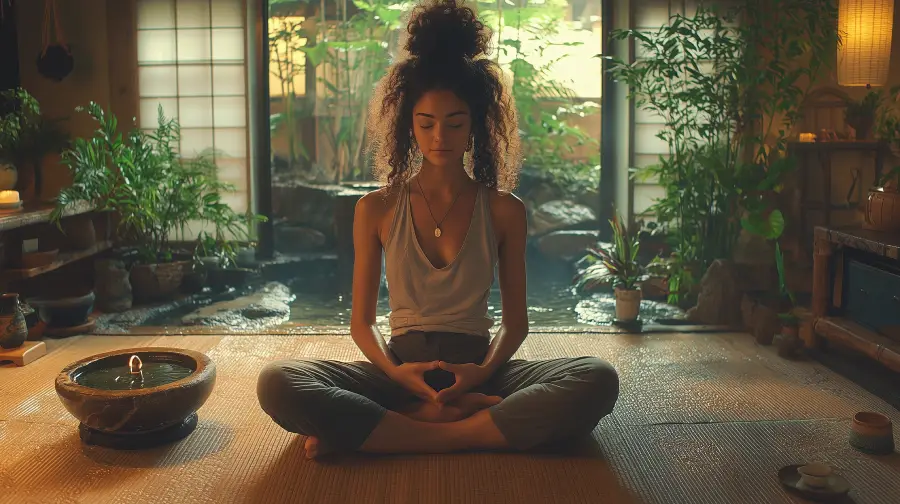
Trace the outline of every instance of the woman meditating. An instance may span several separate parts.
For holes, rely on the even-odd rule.
[[[620,388],[616,371],[602,359],[586,357],[531,361],[511,359],[528,334],[526,298],[526,210],[521,200],[509,193],[516,181],[520,159],[516,110],[499,67],[486,56],[489,34],[470,9],[450,0],[418,6],[411,15],[405,47],[409,54],[390,68],[373,96],[367,127],[378,174],[386,186],[361,198],[356,207],[353,229],[355,254],[350,335],[369,362],[342,362],[327,360],[291,360],[271,363],[260,373],[257,392],[262,409],[285,429],[307,436],[304,449],[310,458],[333,452],[443,452],[485,449],[526,450],[590,433],[601,418],[612,411]],[[391,338],[387,344],[375,324],[383,253],[389,290]],[[503,316],[493,339],[489,331],[495,322],[488,316],[488,299],[498,264]]]

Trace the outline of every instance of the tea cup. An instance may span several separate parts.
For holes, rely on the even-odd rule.
[[[889,417],[881,413],[864,411],[854,415],[849,436],[849,443],[855,448],[866,453],[877,454],[891,454],[895,448],[892,429],[892,423]]]
[[[829,478],[833,473],[833,469],[828,465],[821,463],[813,463],[801,466],[796,470],[800,475],[800,483],[810,488],[820,489],[826,487],[829,482]]]

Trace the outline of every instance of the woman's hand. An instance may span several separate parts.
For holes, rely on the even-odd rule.
[[[428,402],[436,403],[438,394],[436,390],[426,383],[424,377],[424,373],[428,371],[439,369],[439,364],[437,360],[430,362],[414,362],[404,363],[392,368],[388,374],[390,378],[418,397]]]
[[[436,401],[441,404],[446,404],[451,402],[488,380],[492,374],[489,369],[481,365],[471,363],[463,364],[456,364],[440,361],[438,367],[455,375],[455,384],[437,393]]]

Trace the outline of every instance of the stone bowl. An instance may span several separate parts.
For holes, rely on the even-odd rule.
[[[55,389],[65,408],[81,422],[82,439],[85,440],[85,430],[108,434],[152,434],[185,424],[190,417],[194,423],[177,437],[183,437],[191,432],[196,424],[196,412],[210,396],[216,380],[216,368],[212,360],[204,354],[191,350],[161,347],[146,347],[120,350],[94,355],[68,365],[58,375],[55,382]],[[155,362],[171,363],[186,367],[191,371],[187,377],[163,385],[131,390],[109,390],[81,385],[75,381],[81,372],[127,365],[132,355],[137,355],[144,364]]]
[[[86,323],[93,310],[96,297],[94,291],[90,291],[84,295],[54,299],[38,297],[25,300],[29,305],[37,309],[40,318],[47,326],[56,328],[73,327]]]

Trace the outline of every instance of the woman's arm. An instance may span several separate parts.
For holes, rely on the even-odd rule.
[[[526,258],[527,222],[525,205],[521,200],[512,194],[507,195],[492,195],[493,220],[499,236],[499,278],[501,294],[502,312],[501,327],[491,343],[485,360],[482,365],[489,376],[512,357],[524,341],[529,331],[527,312],[526,283]]]
[[[398,366],[391,357],[384,338],[375,324],[378,293],[380,285],[382,262],[382,246],[379,234],[385,206],[384,199],[378,192],[365,195],[356,204],[353,224],[354,266],[352,285],[352,298],[350,332],[354,341],[368,360],[388,375]]]

